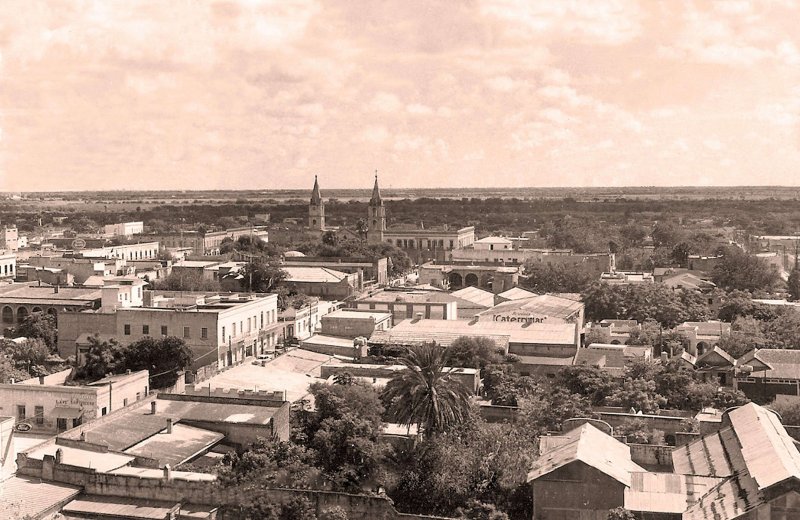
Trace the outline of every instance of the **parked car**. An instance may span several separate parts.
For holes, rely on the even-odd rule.
[[[255,365],[262,365],[262,366],[268,361],[274,358],[274,354],[269,353],[271,354],[261,354],[257,356],[253,363]]]

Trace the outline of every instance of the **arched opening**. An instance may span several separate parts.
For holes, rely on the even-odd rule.
[[[704,354],[708,349],[708,344],[702,341],[697,343],[696,348],[697,352],[697,356],[700,356]]]
[[[13,309],[9,306],[5,306],[2,310],[2,322],[5,323],[13,323],[14,319],[14,314]]]
[[[480,281],[480,287],[483,288],[491,289],[493,281],[493,275],[490,273],[485,273],[481,276]]]
[[[39,313],[43,312],[42,308],[37,306],[32,308],[32,313]]]
[[[17,310],[17,322],[21,324],[24,320],[29,314],[29,313],[26,307],[22,306],[20,306]]]
[[[479,284],[479,280],[477,275],[473,273],[468,273],[464,279],[465,285],[468,286],[476,286]]]
[[[46,313],[55,317],[57,314],[57,312],[55,308],[51,307],[47,309]]]
[[[615,339],[611,341],[610,344],[617,345],[621,344],[620,343],[620,341]]]
[[[459,273],[451,272],[448,278],[449,284],[451,289],[455,288],[459,288],[463,286],[463,281],[462,277]]]

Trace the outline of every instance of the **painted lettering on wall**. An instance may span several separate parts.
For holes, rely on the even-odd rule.
[[[493,321],[500,322],[511,322],[534,323],[544,323],[547,318],[546,316],[541,317],[531,316],[524,316],[502,315],[493,315]]]

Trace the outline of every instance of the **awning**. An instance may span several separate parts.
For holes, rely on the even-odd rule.
[[[53,411],[53,415],[58,418],[67,418],[72,419],[81,417],[83,414],[83,410],[79,408],[60,407],[56,407]]]

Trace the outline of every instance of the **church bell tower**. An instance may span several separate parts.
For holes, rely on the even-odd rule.
[[[309,205],[308,215],[308,227],[312,230],[324,231],[325,227],[325,208],[320,193],[317,177],[315,174],[315,180]]]
[[[386,230],[386,209],[382,200],[380,193],[378,182],[377,172],[376,172],[374,185],[372,195],[369,203],[367,223],[368,224],[367,239],[368,244],[376,244],[384,242],[384,233]]]

